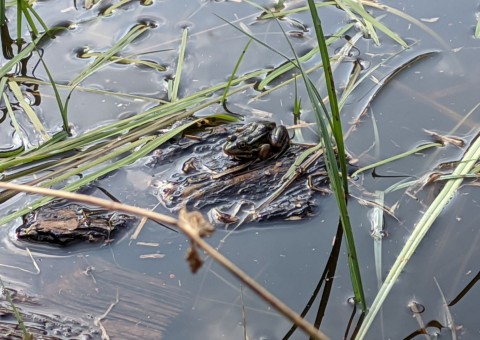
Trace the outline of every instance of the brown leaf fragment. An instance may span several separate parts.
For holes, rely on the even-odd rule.
[[[178,223],[194,232],[201,238],[208,237],[212,235],[215,229],[203,216],[199,211],[188,212],[184,206],[179,212]],[[186,259],[190,266],[192,273],[196,273],[203,263],[203,261],[200,257],[196,248],[196,244],[193,239],[190,239],[191,245],[187,252]]]
[[[429,175],[425,184],[426,185],[427,185],[431,184],[437,180],[443,175],[442,173],[434,172]]]
[[[430,135],[435,141],[440,143],[444,145],[451,144],[457,147],[462,147],[465,145],[465,141],[459,138],[460,137],[451,136],[441,135],[433,131],[425,129],[423,129],[426,133]]]
[[[194,274],[200,269],[203,264],[203,260],[201,259],[195,246],[192,243],[192,246],[188,248],[187,253],[186,259],[190,266],[190,268],[193,274]]]
[[[179,224],[183,224],[183,225],[187,226],[198,233],[198,236],[202,237],[202,238],[211,236],[215,229],[203,216],[199,211],[188,212],[183,206],[179,213]]]
[[[213,208],[211,212],[214,219],[219,222],[226,224],[230,224],[238,222],[239,218],[237,216],[223,212],[216,208]]]

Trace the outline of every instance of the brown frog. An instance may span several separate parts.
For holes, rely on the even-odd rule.
[[[282,125],[277,126],[275,122],[262,121],[251,122],[236,130],[235,133],[227,137],[226,142],[223,147],[223,152],[235,160],[252,160],[259,159],[264,160],[273,156],[277,156],[283,153],[290,145],[290,139],[286,127]]]

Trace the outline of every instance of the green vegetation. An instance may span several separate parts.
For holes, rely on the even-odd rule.
[[[23,338],[23,340],[34,340],[33,336],[27,329],[24,322],[19,310],[17,308],[14,303],[10,293],[8,289],[5,286],[2,279],[0,277],[0,285],[2,292],[2,296],[3,294],[5,295],[7,300],[11,307],[15,317],[22,332]]]
[[[381,22],[381,16],[373,17],[367,9],[377,9],[395,15],[420,27],[441,43],[446,44],[438,35],[419,21],[394,8],[370,1],[337,0],[318,3],[308,0],[308,6],[293,9],[285,8],[285,1],[279,1],[272,10],[265,9],[250,1],[245,1],[261,10],[259,20],[279,20],[301,11],[310,11],[318,45],[303,55],[298,55],[280,24],[278,24],[293,55],[282,53],[255,36],[242,26],[222,19],[249,38],[228,80],[186,96],[182,96],[182,83],[186,50],[190,38],[188,29],[183,29],[178,50],[175,73],[168,83],[168,100],[95,89],[81,86],[86,79],[109,65],[126,63],[146,66],[154,72],[163,72],[166,68],[156,63],[138,58],[150,52],[119,56],[122,52],[152,27],[146,24],[136,24],[104,52],[85,51],[80,57],[92,58],[92,62],[66,84],[57,83],[37,47],[67,28],[61,27],[48,28],[29,2],[22,0],[17,2],[16,21],[16,39],[10,39],[5,14],[8,3],[2,0],[0,4],[0,22],[2,29],[2,50],[11,58],[0,70],[0,96],[17,135],[26,140],[20,123],[16,117],[12,103],[12,97],[25,114],[39,138],[38,144],[32,146],[24,144],[9,150],[0,151],[0,178],[2,182],[18,181],[40,188],[58,187],[64,191],[73,192],[118,169],[134,163],[146,156],[166,142],[193,127],[201,127],[237,121],[239,116],[222,112],[199,118],[193,116],[204,108],[226,106],[228,98],[253,88],[252,81],[261,78],[256,87],[261,93],[257,99],[294,82],[293,120],[297,123],[306,104],[299,95],[300,77],[316,117],[319,143],[298,156],[296,162],[282,180],[283,186],[265,201],[266,205],[284,192],[302,169],[306,168],[319,157],[324,157],[348,252],[348,262],[355,301],[360,304],[365,317],[356,336],[360,339],[364,338],[391,289],[432,224],[460,186],[464,178],[477,175],[479,171],[480,143],[477,137],[451,175],[440,176],[446,183],[441,192],[426,209],[385,280],[382,280],[382,234],[383,212],[388,211],[384,202],[385,194],[410,186],[413,182],[399,182],[384,191],[376,191],[371,205],[375,207],[373,221],[376,270],[379,291],[372,304],[365,300],[360,267],[361,260],[357,256],[348,204],[350,197],[347,157],[344,143],[351,130],[344,133],[341,118],[341,111],[352,92],[377,70],[398,54],[392,55],[362,74],[362,69],[358,64],[342,92],[334,83],[333,70],[345,57],[362,35],[370,37],[378,46],[380,39],[389,38],[404,50],[411,47],[398,35]],[[74,137],[70,135],[68,112],[70,98],[75,91],[87,91],[107,96],[113,96],[131,99],[138,98],[158,105],[132,117],[98,127]],[[52,86],[63,130],[50,134],[41,119],[22,93],[22,85],[27,82],[31,84]],[[284,57],[285,63],[275,68],[261,69],[245,74],[238,74],[240,66],[253,41]],[[231,271],[290,319],[315,338],[322,338],[323,334],[319,332],[267,292],[257,286],[237,268]],[[317,10],[329,6],[337,6],[354,22],[346,24],[330,37],[325,36]],[[23,59],[36,52],[49,80],[30,79],[11,72]],[[435,142],[414,148],[358,169],[353,176],[426,150],[441,147],[443,143]],[[368,105],[385,85],[399,73],[418,61],[436,52],[430,51],[409,59],[382,78],[369,100]],[[51,201],[52,197],[46,196],[11,214],[0,218],[0,226]],[[335,55],[330,55],[328,47],[342,39],[355,25],[362,31],[352,38]],[[125,0],[113,5],[102,12],[102,16],[109,16],[130,0]],[[28,43],[22,41],[22,28],[26,21],[32,40]],[[0,202],[4,202],[16,195],[16,191],[2,191],[0,195]],[[322,71],[320,78],[326,85],[321,87],[312,79],[318,69]],[[192,237],[193,248],[196,242],[213,254],[208,246]],[[18,321],[27,337],[28,333],[18,314]],[[478,20],[474,36],[480,36],[480,25]],[[322,61],[306,68],[319,55]],[[174,128],[168,128],[178,120],[184,122]],[[280,77],[282,82],[272,86]],[[225,264],[225,260],[216,258],[220,263]],[[19,51],[12,51],[15,43]]]
[[[329,60],[329,56],[321,23],[320,19],[316,10],[313,0],[308,1],[324,67],[324,72],[326,85],[330,107],[330,116],[323,105],[323,100],[316,89],[312,81],[302,72],[310,100],[313,105],[321,131],[322,141],[325,148],[327,170],[335,196],[340,214],[340,218],[347,245],[350,273],[356,301],[361,304],[363,312],[367,309],[360,272],[358,258],[356,252],[354,239],[347,207],[348,191],[348,180],[347,163],[344,144],[343,132],[333,76]],[[338,156],[338,162],[340,166],[340,172],[337,166],[337,157],[329,136],[329,128],[332,131]]]

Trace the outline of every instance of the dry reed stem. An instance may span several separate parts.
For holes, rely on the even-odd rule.
[[[304,319],[298,314],[260,285],[255,280],[249,276],[200,237],[197,229],[193,228],[188,223],[182,224],[175,218],[140,208],[119,203],[85,195],[57,190],[8,183],[0,181],[0,188],[49,196],[59,197],[65,199],[99,206],[106,209],[124,212],[148,218],[152,220],[178,227],[182,232],[188,236],[195,245],[200,247],[215,260],[223,266],[274,308],[307,333],[311,337],[315,339],[323,340],[328,338],[325,334]]]

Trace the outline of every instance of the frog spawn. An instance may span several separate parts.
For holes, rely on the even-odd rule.
[[[261,204],[280,187],[282,178],[294,162],[297,156],[307,148],[307,146],[293,145],[275,158],[237,161],[223,152],[224,145],[231,134],[235,132],[236,126],[227,126],[219,133],[212,132],[203,134],[200,138],[196,138],[194,143],[180,140],[177,148],[170,146],[159,151],[163,159],[173,159],[168,155],[174,152],[176,160],[175,167],[168,163],[168,168],[154,176],[151,192],[157,197],[162,205],[172,212],[177,213],[184,204],[189,209],[198,209],[207,214],[212,223],[218,225],[226,225],[275,219],[297,220],[307,217],[314,213],[316,209],[314,187],[325,187],[327,180],[323,158],[319,159],[299,176],[281,195],[265,206]],[[156,165],[166,168],[160,160]],[[311,184],[307,184],[309,178]]]
[[[16,230],[16,234],[18,239],[62,245],[66,245],[72,242],[81,240],[91,242],[109,241],[114,232],[118,229],[126,226],[129,221],[133,219],[131,216],[109,212],[102,210],[92,210],[73,203],[53,202],[49,204],[23,216],[23,223]]]

